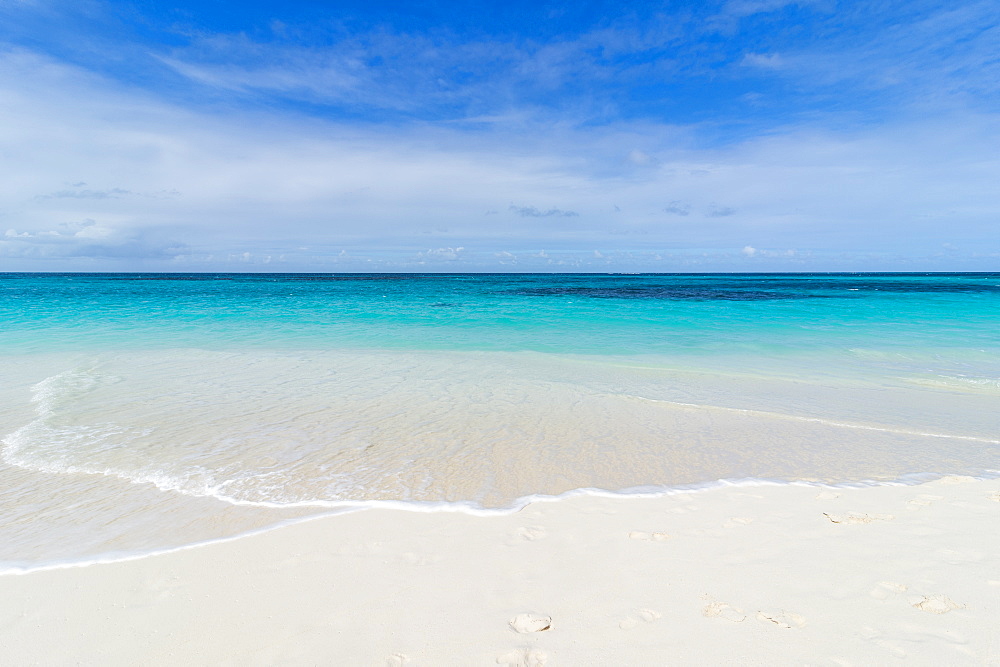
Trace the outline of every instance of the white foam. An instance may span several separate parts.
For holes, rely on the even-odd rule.
[[[53,425],[60,403],[71,404],[100,385],[120,381],[118,377],[100,373],[92,366],[63,372],[38,382],[32,389],[32,402],[35,407],[36,419],[3,438],[2,459],[8,463],[25,469],[52,474],[103,475],[135,484],[150,484],[162,491],[203,498],[211,498],[236,506],[269,508],[338,507],[353,501],[344,499],[360,489],[353,488],[347,473],[331,473],[321,480],[327,492],[324,497],[279,498],[290,482],[285,472],[256,470],[251,467],[234,471],[230,462],[201,465],[197,461],[179,462],[167,457],[166,462],[177,464],[172,471],[127,452],[132,440],[150,434],[151,430],[110,423],[73,423],[68,427]],[[989,444],[1000,444],[1000,440],[969,435],[897,428],[761,410],[644,397],[630,394],[615,394],[610,399],[629,399],[681,408],[749,415],[766,419],[818,424],[831,427],[910,436],[948,439]],[[386,474],[392,469],[380,470],[359,464],[352,467],[349,474],[360,480],[365,473]],[[111,465],[100,454],[120,451],[130,454],[123,460],[131,466]],[[348,482],[331,491],[338,474]]]
[[[513,514],[534,503],[556,503],[572,498],[584,496],[606,498],[647,499],[686,494],[695,494],[728,488],[795,486],[826,489],[854,489],[879,486],[915,486],[947,477],[946,473],[915,473],[892,480],[865,480],[849,482],[827,483],[804,480],[791,481],[751,478],[732,480],[719,480],[697,484],[659,487],[648,486],[616,491],[594,488],[580,488],[556,495],[534,494],[522,497],[507,508],[482,508],[470,502],[436,502],[380,500],[356,501],[325,501],[309,505],[313,507],[324,507],[330,511],[283,521],[261,528],[233,535],[205,540],[173,547],[136,552],[110,553],[98,558],[71,559],[30,564],[16,563],[0,563],[0,576],[16,576],[42,571],[88,567],[136,560],[233,541],[268,532],[292,525],[350,512],[381,509],[421,513],[458,513],[480,517],[492,517]],[[987,470],[978,475],[965,475],[970,480],[1000,479],[1000,470]]]
[[[931,377],[908,378],[911,383],[925,386],[972,391],[982,391],[993,393],[1000,388],[1000,378],[962,375],[939,375]]]
[[[828,426],[913,436],[951,439],[992,444],[1000,444],[1000,439],[995,439],[964,435],[920,431],[846,422],[774,412],[721,406],[689,403],[633,396],[637,400],[683,407],[722,411],[786,420],[820,424]]]
[[[633,393],[612,393],[606,384],[588,383],[591,375],[583,376],[586,381],[576,382],[577,375],[552,380],[546,373],[554,373],[551,368],[531,376],[529,366],[538,365],[539,359],[535,357],[512,366],[497,362],[488,354],[437,358],[427,355],[420,359],[407,358],[409,376],[399,377],[387,375],[377,387],[364,386],[357,378],[366,379],[374,373],[364,365],[372,359],[352,362],[354,366],[336,366],[349,355],[324,357],[324,364],[315,364],[309,355],[267,356],[256,352],[242,356],[233,352],[216,354],[202,351],[194,360],[179,359],[185,366],[181,372],[203,371],[202,375],[190,376],[173,372],[179,356],[176,351],[172,354],[158,353],[139,358],[140,365],[129,355],[110,356],[104,366],[93,363],[46,378],[34,385],[31,400],[36,414],[33,420],[3,438],[2,460],[19,468],[49,474],[103,476],[136,485],[148,485],[162,492],[186,497],[211,499],[235,507],[315,511],[320,514],[378,508],[388,508],[422,512],[461,512],[482,517],[513,512],[532,502],[550,502],[582,494],[620,496],[657,496],[674,493],[688,493],[722,486],[809,483],[782,481],[804,475],[781,475],[783,479],[746,478],[721,480],[697,484],[664,486],[635,486],[618,490],[608,490],[587,485],[593,482],[614,487],[617,481],[602,474],[581,474],[564,485],[538,482],[540,476],[518,486],[511,486],[487,500],[496,502],[486,502],[475,491],[475,484],[468,485],[450,497],[465,497],[471,500],[452,502],[432,500],[443,495],[432,488],[426,493],[418,474],[404,478],[394,463],[424,456],[431,461],[472,461],[484,445],[475,441],[472,448],[458,451],[454,458],[441,458],[448,453],[447,447],[438,447],[440,440],[450,438],[465,447],[469,424],[483,425],[469,418],[476,413],[468,407],[490,406],[477,412],[493,420],[489,424],[504,426],[504,419],[522,420],[516,425],[542,432],[558,431],[557,437],[547,442],[543,437],[522,447],[518,440],[510,450],[513,456],[525,456],[521,463],[535,461],[533,451],[544,452],[549,445],[564,447],[571,456],[553,460],[559,465],[577,465],[575,443],[589,444],[584,440],[571,437],[584,431],[574,429],[578,426],[570,418],[594,419],[585,433],[605,438],[603,446],[629,448],[635,444],[622,437],[626,429],[649,420],[655,421],[661,413],[660,408],[628,406],[630,401],[667,405],[689,411],[696,410],[748,415],[764,419],[812,423],[830,427],[920,437],[938,438],[999,445],[1000,440],[978,436],[891,427],[768,411],[635,396],[635,386],[627,386]],[[203,446],[195,438],[191,447],[175,456],[169,436],[135,442],[152,431],[143,428],[145,423],[132,412],[133,395],[137,405],[152,403],[158,410],[154,400],[160,393],[168,394],[192,377],[202,384],[194,389],[208,393],[196,395],[197,399],[208,405],[215,396],[226,398],[231,387],[253,399],[245,407],[238,398],[229,400],[223,408],[230,411],[223,422],[207,424],[217,437],[227,436],[223,428],[236,423],[241,414],[249,415],[261,423],[272,424],[272,414],[257,417],[254,411],[261,405],[269,409],[277,404],[282,411],[276,416],[297,418],[299,406],[286,407],[286,398],[301,395],[299,377],[294,373],[301,369],[314,373],[306,380],[313,383],[319,377],[335,377],[329,384],[337,390],[362,393],[365,407],[374,406],[373,411],[357,416],[358,421],[402,418],[391,424],[392,428],[381,435],[382,441],[408,436],[407,428],[413,424],[407,411],[416,406],[421,408],[419,425],[429,434],[422,443],[430,442],[436,449],[425,453],[415,448],[399,454],[398,448],[391,453],[393,457],[376,458],[367,466],[362,442],[335,451],[360,452],[351,459],[351,465],[332,470],[323,467],[325,460],[321,457],[300,469],[295,467],[302,459],[294,459],[289,467],[263,471],[255,459],[272,453],[265,447],[255,450],[258,441],[268,444],[264,436],[244,447],[237,432],[229,443],[223,442],[232,451],[218,458],[211,446]],[[724,420],[716,416],[704,422],[714,429],[724,422],[729,430],[722,432],[725,437],[750,435],[743,420],[733,418]],[[163,552],[143,550],[93,559],[69,560],[75,566],[144,556]],[[316,415],[305,413],[308,418],[322,426],[321,436],[351,437],[349,429],[335,431],[327,426],[326,413]],[[554,414],[553,408],[592,399],[599,409]],[[706,478],[703,465],[696,474],[676,474],[671,470],[646,477],[655,480]],[[845,483],[834,486],[904,483],[919,483],[934,475],[917,475],[887,482],[867,481]],[[69,504],[78,492],[82,498],[97,486],[84,480],[76,488],[70,484],[64,486]],[[382,370],[398,371],[396,356],[381,353],[378,358]],[[767,441],[758,439],[768,448],[766,453],[753,449],[753,456],[783,456],[782,445],[771,446]],[[523,495],[524,490],[545,489],[560,490],[572,484],[580,488],[553,495],[542,493]],[[411,401],[424,400],[427,387],[442,391],[439,403],[428,399],[427,405]],[[220,370],[231,366],[240,369],[247,365],[249,372],[240,371],[231,385],[229,376],[220,375]],[[55,561],[47,561],[40,565],[19,563],[11,566],[16,571],[33,571]],[[495,482],[490,467],[476,472],[482,476],[482,489]],[[682,424],[681,433],[690,433],[703,422],[700,416]],[[470,383],[456,386],[461,373],[470,370],[477,374]],[[679,438],[680,447],[676,451],[680,456],[696,450],[698,445],[689,446]],[[288,371],[289,382],[275,382],[274,368]],[[760,430],[768,439],[778,432],[773,424],[765,424]],[[174,404],[151,415],[155,418],[187,404]],[[621,461],[629,464],[636,459],[629,459],[638,449],[625,451]],[[190,432],[200,437],[201,422],[188,418],[195,426]],[[446,428],[438,429],[437,419],[443,414],[449,421]],[[641,437],[658,436],[659,432],[634,430]],[[774,475],[777,468],[769,463],[758,468]],[[843,438],[845,443],[868,442],[863,437]],[[625,475],[620,486],[633,483],[638,477]],[[929,464],[912,466],[918,469],[935,469],[935,458]],[[550,395],[558,396],[552,403],[535,404]],[[144,511],[141,501],[128,510],[140,513]],[[144,458],[147,452],[142,447],[151,448],[158,458]],[[786,432],[810,434],[813,430],[797,428]],[[746,454],[736,448],[719,452],[740,455]],[[591,459],[581,465],[600,465],[603,461]],[[160,382],[164,377],[173,383],[161,389]],[[831,477],[850,479],[853,475],[837,473]],[[376,493],[389,498],[395,495],[398,499],[372,499]],[[137,515],[129,520],[143,521],[150,515]],[[407,383],[415,377],[418,387],[413,390]],[[853,462],[864,447],[855,446]],[[104,401],[109,397],[115,402],[107,410]],[[137,493],[136,497],[149,499],[152,489],[148,494]],[[114,511],[105,508],[97,510],[103,520],[104,512]],[[484,377],[490,380],[502,378],[503,382],[483,382]],[[622,419],[623,414],[634,414],[634,419]],[[370,489],[376,491],[367,497],[363,494]],[[491,413],[495,406],[505,412]],[[470,398],[468,389],[479,392]],[[420,501],[419,492],[430,499]],[[428,377],[430,384],[418,384]],[[805,442],[803,452],[813,443]],[[428,423],[435,427],[429,431],[425,428]],[[425,469],[436,472],[432,464]],[[397,397],[411,403],[397,402]],[[601,369],[599,374],[603,379],[605,370]],[[108,514],[109,521],[118,517]],[[189,538],[176,537],[177,542]],[[607,415],[598,414],[607,408]],[[115,423],[115,418],[127,423]]]

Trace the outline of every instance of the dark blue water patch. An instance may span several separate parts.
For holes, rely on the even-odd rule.
[[[985,293],[1000,294],[1000,274],[961,274],[929,275],[896,274],[892,275],[878,274],[856,276],[849,274],[820,275],[812,274],[804,274],[791,277],[769,275],[717,276],[710,280],[714,288],[722,290],[750,286],[758,289],[777,291],[806,291],[810,294],[821,292],[848,297],[862,296],[855,292],[922,293],[941,293],[964,294]]]
[[[397,274],[363,274],[361,275],[303,275],[299,276],[293,275],[276,277],[275,280],[293,282],[361,282],[410,280],[414,279],[414,276],[401,275]]]
[[[521,296],[560,296],[603,299],[642,299],[665,300],[720,301],[765,301],[819,298],[827,298],[827,295],[788,291],[782,292],[751,289],[718,289],[702,287],[691,287],[635,286],[617,287],[540,287],[515,289],[511,293]]]
[[[591,275],[553,276],[546,280],[539,276],[525,277],[520,285],[508,285],[509,293],[522,296],[546,296],[606,299],[633,299],[699,301],[777,301],[826,298],[860,299],[881,294],[933,294],[1000,295],[1000,275],[994,274],[693,274],[675,275],[659,274],[635,276],[597,276]]]

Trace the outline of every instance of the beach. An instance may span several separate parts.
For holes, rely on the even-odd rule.
[[[375,509],[309,520],[245,537],[122,562],[63,568],[0,577],[0,650],[9,664],[221,664],[468,665],[747,664],[881,665],[1000,664],[1000,481],[954,476],[923,484],[843,488],[808,485],[738,485],[656,497],[576,496],[532,503],[515,513],[485,517],[459,513]]]
[[[997,274],[677,275],[494,275],[4,274],[0,337],[0,654],[8,664],[400,665],[997,664],[1000,621],[1000,328]]]
[[[0,667],[772,667],[1000,667],[1000,2],[833,2],[806,0],[718,0],[707,2],[200,2],[0,0],[0,358]]]

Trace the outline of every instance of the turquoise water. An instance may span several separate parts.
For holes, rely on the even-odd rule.
[[[431,507],[506,508],[533,494],[557,494],[581,488],[624,489],[706,484],[721,479],[813,480],[837,483],[951,473],[981,474],[1000,467],[1000,274],[550,275],[0,274],[1,482],[7,490],[0,519],[0,561],[25,565],[162,548],[239,533],[297,516],[373,502],[399,501]]]
[[[600,354],[706,354],[747,350],[780,353],[801,350],[866,347],[891,350],[996,348],[1000,283],[999,274],[739,275],[476,275],[71,274],[0,274],[3,350],[15,353],[61,349],[196,347],[270,346],[277,347],[371,347],[391,349],[489,350]]]

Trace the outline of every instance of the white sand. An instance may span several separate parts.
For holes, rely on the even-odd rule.
[[[579,497],[533,504],[512,515],[491,517],[379,510],[322,518],[239,539],[137,560],[0,577],[0,660],[3,664],[328,665],[552,665],[853,664],[1000,665],[1000,481],[948,478],[923,485],[840,489],[798,486],[734,487],[656,498]]]

